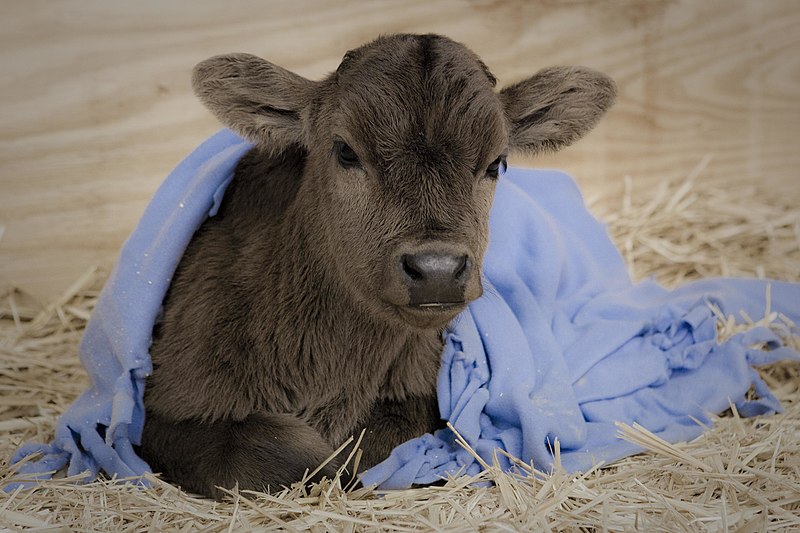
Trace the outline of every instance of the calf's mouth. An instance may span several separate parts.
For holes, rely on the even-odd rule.
[[[405,322],[414,327],[421,328],[443,328],[466,308],[467,303],[464,301],[459,302],[435,302],[413,305],[392,305],[398,316]]]

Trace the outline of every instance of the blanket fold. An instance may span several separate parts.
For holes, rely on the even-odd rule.
[[[601,461],[610,462],[642,450],[618,438],[615,422],[639,423],[671,443],[700,436],[711,415],[724,411],[732,402],[745,417],[779,411],[781,406],[752,366],[784,359],[800,359],[797,353],[781,345],[779,337],[767,328],[755,328],[718,344],[717,323],[711,304],[726,314],[764,316],[768,286],[772,292],[771,306],[794,320],[800,315],[800,285],[775,281],[732,279],[701,280],[670,292],[650,279],[634,285],[604,228],[588,212],[572,179],[560,173],[511,170],[498,188],[484,268],[487,293],[447,328],[439,388],[440,408],[466,442],[490,465],[496,458],[506,469],[512,465],[494,450],[498,447],[544,471],[552,467],[554,439],[559,440],[562,465],[569,470],[586,470]],[[470,475],[479,471],[479,464],[461,449],[450,429],[408,442],[362,477],[363,482],[390,489],[428,483],[462,469]],[[758,397],[750,400],[744,397],[752,385]],[[767,351],[751,347],[764,344]]]
[[[500,448],[542,470],[552,466],[554,440],[559,440],[562,464],[569,470],[585,470],[600,461],[610,462],[641,450],[618,437],[615,422],[638,423],[670,442],[691,439],[701,434],[712,413],[719,413],[733,403],[744,417],[780,411],[780,405],[753,367],[782,359],[800,360],[800,354],[782,345],[780,338],[768,328],[754,328],[719,343],[712,304],[726,314],[764,316],[768,286],[772,288],[771,307],[800,324],[800,285],[776,281],[733,279],[706,279],[669,291],[650,280],[634,284],[604,227],[588,213],[574,180],[562,173],[511,168],[499,181],[490,220],[490,243],[484,263],[484,294],[449,325],[443,335],[444,346],[438,388],[440,413],[485,461],[512,465],[494,450]],[[148,351],[152,330],[173,273],[188,242],[201,223],[216,212],[238,161],[252,146],[225,129],[200,146],[172,172],[156,194],[127,243],[99,299],[80,346],[81,359],[90,376],[92,385],[59,419],[53,444],[26,444],[11,458],[14,463],[37,452],[40,458],[22,464],[19,472],[44,479],[67,464],[69,475],[87,471],[89,480],[101,471],[122,477],[140,476],[150,468],[134,453],[144,427],[144,379],[152,370]],[[362,482],[390,489],[429,483],[458,472],[475,474],[481,465],[459,445],[450,429],[413,439],[396,448],[385,461],[362,474]]]

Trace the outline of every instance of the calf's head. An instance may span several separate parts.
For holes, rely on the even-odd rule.
[[[192,84],[201,101],[227,126],[268,152],[276,153],[299,146],[306,155],[305,170],[296,200],[304,211],[303,221],[313,239],[314,251],[358,303],[380,315],[418,327],[442,327],[481,293],[481,265],[488,238],[488,218],[496,182],[503,171],[509,150],[536,152],[555,150],[569,144],[591,129],[615,98],[614,83],[603,74],[581,67],[552,67],[496,92],[496,80],[482,61],[465,46],[438,35],[395,35],[382,37],[347,53],[337,70],[321,81],[311,81],[252,55],[236,54],[214,57],[196,66]]]

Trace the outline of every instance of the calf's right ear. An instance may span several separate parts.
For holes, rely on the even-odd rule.
[[[193,71],[192,84],[195,93],[202,102],[224,125],[251,142],[278,152],[292,144],[305,145],[304,111],[311,100],[316,83],[253,55],[247,54],[229,54],[210,58],[196,65]]]

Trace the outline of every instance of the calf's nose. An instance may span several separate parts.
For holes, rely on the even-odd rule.
[[[464,302],[464,291],[472,270],[472,262],[467,254],[456,254],[431,251],[417,252],[400,256],[403,283],[409,288],[410,304],[418,306],[448,304],[459,304]]]

